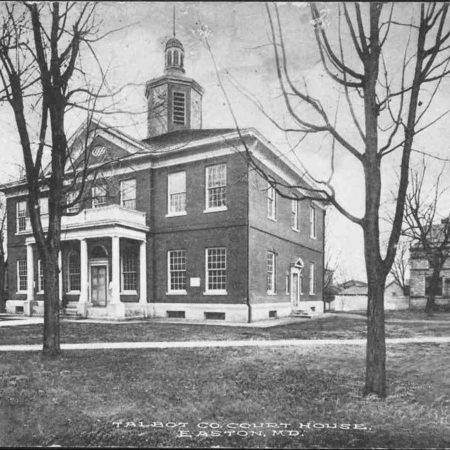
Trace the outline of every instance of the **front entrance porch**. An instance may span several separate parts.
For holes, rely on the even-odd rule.
[[[101,226],[97,224],[64,231],[61,237],[61,248],[58,260],[60,269],[59,280],[59,289],[61,308],[75,310],[78,317],[121,319],[128,317],[147,317],[147,226],[119,226],[112,218],[111,223]],[[24,306],[24,312],[27,316],[32,314],[33,305],[41,303],[43,311],[43,273],[34,239],[30,237],[26,239],[27,253],[27,300]]]

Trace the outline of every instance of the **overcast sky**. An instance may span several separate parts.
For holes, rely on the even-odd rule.
[[[100,2],[97,13],[103,20],[103,31],[122,28],[96,44],[96,51],[103,67],[108,69],[108,82],[113,90],[127,83],[133,84],[115,99],[119,109],[133,113],[106,117],[106,122],[122,126],[123,130],[139,139],[146,138],[146,106],[144,94],[145,81],[163,74],[163,59],[164,43],[172,34],[172,10],[176,6],[176,35],[184,44],[186,76],[192,77],[204,87],[203,110],[203,128],[232,127],[234,123],[217,80],[210,55],[196,30],[201,25],[206,25],[211,31],[209,41],[240,127],[255,127],[281,151],[296,163],[300,160],[317,176],[326,176],[329,172],[330,139],[322,135],[307,139],[292,151],[292,145],[298,140],[299,136],[288,136],[276,129],[229,80],[230,76],[259,99],[269,114],[282,124],[288,120],[281,97],[269,35],[268,21],[263,3],[229,2],[160,2]],[[329,81],[320,63],[307,4],[281,2],[279,6],[289,58],[289,67],[295,81],[307,80],[309,90],[334,112],[340,95]],[[333,211],[328,211],[328,224],[330,244],[333,254],[339,257],[341,271],[348,277],[365,279],[362,233],[358,227]],[[356,215],[363,215],[364,184],[361,167],[338,148],[335,180],[338,198]],[[0,178],[3,182],[18,172],[16,165],[22,158],[10,110],[4,104],[0,109],[0,139],[1,157]],[[416,138],[415,148],[446,158],[450,157],[448,117]],[[386,174],[383,180],[386,202],[395,181],[398,161],[394,155],[385,163]],[[398,59],[400,44],[405,41],[405,30],[393,30],[391,45],[386,48],[387,58]],[[450,85],[445,81],[430,118],[440,113],[448,104]],[[336,29],[336,9],[334,4],[325,4],[330,32]],[[349,124],[348,118],[344,113],[339,115],[338,123],[351,140],[356,132]],[[410,3],[397,6],[396,14],[408,18],[418,6]],[[84,117],[80,114],[72,114],[67,133],[74,131]],[[83,59],[85,71],[94,70],[93,59],[85,52]],[[430,160],[431,170],[435,173],[443,167],[441,162]],[[448,164],[445,168],[448,179],[450,174]],[[415,154],[414,162],[419,164],[419,157]]]

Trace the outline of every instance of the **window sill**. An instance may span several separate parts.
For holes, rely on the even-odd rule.
[[[203,292],[203,295],[209,296],[220,295],[228,295],[227,291],[225,290],[217,290],[215,291],[207,291]]]
[[[18,231],[14,234],[17,236],[28,234],[32,232],[32,229],[31,228],[29,229]]]
[[[277,222],[277,219],[273,217],[269,217],[269,215],[267,218],[272,221],[275,222]]]
[[[35,293],[38,295],[43,295],[44,293],[44,291],[42,290],[38,291]]]
[[[291,226],[291,230],[293,230],[295,232],[299,233],[300,231],[300,229],[295,228]]]
[[[170,291],[166,292],[166,295],[172,295],[170,296],[179,295],[187,295],[187,291],[185,290],[182,290],[178,291]]]
[[[228,208],[225,206],[226,207],[209,208],[204,210],[203,213],[207,213],[218,212],[227,211]]]
[[[123,290],[125,291],[121,291],[119,295],[137,295],[137,291],[135,290]]]
[[[75,295],[80,294],[80,290],[69,290],[71,291],[66,291],[66,294],[71,295]]]
[[[274,296],[278,295],[278,294],[277,292],[267,291],[267,295]]]
[[[29,292],[25,291],[16,291],[16,294],[20,294],[21,295],[26,294]]]
[[[169,213],[164,216],[167,217],[174,217],[183,216],[187,215],[187,212],[185,211],[181,211],[183,212]]]
[[[310,238],[314,240],[317,240],[317,236],[311,236],[310,234]]]

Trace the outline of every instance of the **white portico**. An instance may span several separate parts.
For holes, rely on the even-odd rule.
[[[123,318],[127,316],[147,316],[147,233],[149,228],[146,224],[145,213],[116,205],[109,205],[96,208],[83,210],[78,215],[62,217],[61,248],[59,257],[60,277],[59,282],[60,298],[64,306],[76,308],[78,315],[85,317]],[[33,236],[26,238],[27,252],[27,304],[37,300],[42,288],[42,270],[39,266],[37,284],[34,279],[36,255],[37,250]]]

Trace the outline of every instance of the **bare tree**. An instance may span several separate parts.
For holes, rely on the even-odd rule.
[[[427,300],[425,309],[425,313],[432,313],[435,307],[435,298],[439,292],[438,288],[441,272],[450,255],[450,212],[448,205],[444,206],[446,213],[443,219],[439,214],[441,203],[446,203],[443,195],[448,189],[440,187],[442,173],[438,176],[432,189],[424,191],[424,183],[427,167],[424,160],[421,170],[411,170],[411,177],[410,188],[406,197],[405,217],[403,230],[403,234],[412,240],[411,257],[428,260],[431,276],[429,280]]]
[[[332,139],[329,151],[330,175],[323,179],[317,179],[303,165],[301,175],[315,182],[313,187],[291,186],[272,178],[252,156],[251,149],[245,147],[249,162],[283,197],[294,198],[287,188],[301,188],[305,193],[303,199],[326,200],[348,219],[362,228],[364,239],[364,252],[368,285],[368,323],[365,384],[364,393],[386,397],[386,360],[384,306],[384,293],[385,283],[395,258],[396,249],[401,233],[409,174],[410,161],[415,136],[430,126],[445,114],[423,123],[443,79],[449,73],[450,53],[450,32],[447,19],[449,4],[425,3],[414,5],[412,17],[405,21],[398,4],[387,5],[380,2],[362,4],[356,1],[353,6],[346,3],[336,5],[337,17],[332,30],[327,28],[332,19],[314,3],[309,5],[318,52],[324,71],[335,84],[338,100],[332,103],[327,95],[326,103],[313,96],[305,78],[291,71],[279,4],[266,4],[266,9],[278,80],[290,123],[281,123],[273,117],[258,99],[249,95],[258,109],[281,131],[306,135],[326,134]],[[348,154],[362,170],[364,181],[360,188],[364,195],[364,213],[360,216],[354,214],[336,195],[335,163],[341,152]],[[400,160],[400,175],[396,191],[395,210],[386,247],[382,247],[380,237],[380,208],[382,192],[382,176],[386,168],[382,163],[389,154]],[[404,50],[400,57],[388,58],[387,47],[397,51],[402,43]],[[208,30],[204,26],[200,31],[209,49]],[[228,96],[223,88],[226,100],[239,130]],[[343,123],[353,125],[352,133],[346,133]],[[405,30],[399,42],[399,30]],[[295,55],[296,60],[301,60],[302,55]],[[330,104],[338,107],[330,111]]]
[[[409,262],[409,254],[410,240],[400,239],[398,243],[395,258],[391,270],[391,274],[396,282],[402,289],[405,295],[408,288],[408,280],[407,278]]]
[[[6,245],[5,241],[6,231],[6,202],[3,197],[0,201],[0,312],[5,312],[5,304],[6,300],[5,296],[6,266]]]
[[[54,356],[60,353],[58,276],[59,270],[57,262],[60,249],[61,218],[67,209],[80,200],[89,166],[88,160],[84,159],[85,169],[81,171],[85,178],[76,182],[82,186],[71,203],[66,201],[67,188],[64,183],[71,160],[66,133],[66,113],[75,107],[87,111],[96,111],[96,102],[99,97],[105,74],[102,70],[98,88],[91,88],[81,62],[81,53],[85,48],[96,58],[92,45],[98,38],[98,26],[95,15],[96,3],[57,2],[49,3],[26,2],[20,3],[4,2],[1,6],[2,24],[0,35],[0,77],[3,87],[0,91],[1,99],[9,104],[13,112],[23,154],[28,192],[29,214],[34,237],[44,269],[44,324],[43,351],[45,355]],[[43,188],[48,188],[48,228],[45,232],[42,222],[39,199]],[[89,126],[85,142],[89,140],[91,130]]]

